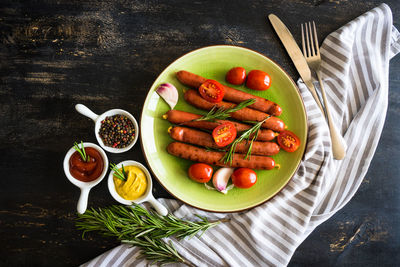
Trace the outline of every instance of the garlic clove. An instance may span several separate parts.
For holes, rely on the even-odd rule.
[[[226,167],[218,169],[215,173],[214,173],[212,181],[214,186],[216,190],[222,193],[226,194],[228,191],[229,190],[233,188],[232,186],[227,186],[229,180],[234,171],[234,168],[229,168]]]
[[[156,91],[166,102],[171,108],[172,109],[174,108],[178,101],[179,96],[178,93],[178,92],[175,86],[169,83],[162,83],[156,90]]]

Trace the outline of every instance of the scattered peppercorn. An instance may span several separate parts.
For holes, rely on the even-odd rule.
[[[126,148],[129,144],[133,142],[135,135],[135,129],[133,123],[129,118],[124,115],[113,115],[115,116],[107,117],[101,121],[101,126],[99,132],[99,134],[104,144],[104,145],[115,148]],[[124,128],[126,130],[120,130]]]

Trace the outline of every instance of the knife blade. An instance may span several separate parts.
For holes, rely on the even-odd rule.
[[[306,60],[303,55],[302,52],[290,32],[280,19],[274,14],[270,14],[268,17],[274,29],[284,46],[291,59],[295,66],[303,81],[313,96],[323,115],[326,114],[325,113],[322,107],[321,102],[319,98],[315,88],[312,82],[311,72]]]

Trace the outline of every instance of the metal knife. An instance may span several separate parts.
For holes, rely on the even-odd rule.
[[[310,69],[299,47],[290,32],[280,19],[274,14],[270,14],[268,17],[273,27],[284,46],[286,50],[293,62],[300,76],[309,90],[313,96],[323,115],[326,115],[322,107],[321,102],[318,96],[314,86],[312,82],[311,73]]]

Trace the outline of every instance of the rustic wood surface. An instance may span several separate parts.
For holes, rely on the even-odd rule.
[[[115,107],[126,109],[139,119],[146,93],[159,73],[175,59],[196,48],[218,44],[240,45],[261,52],[282,65],[294,80],[299,76],[266,18],[269,13],[277,14],[292,31],[296,39],[300,41],[299,23],[314,20],[318,23],[320,40],[344,24],[381,3],[383,1],[343,0],[318,1],[306,0],[284,1],[277,0],[269,1],[106,1],[50,0],[28,1],[3,0],[0,4],[0,163],[2,176],[0,183],[1,266],[40,266],[79,265],[117,245],[117,241],[90,234],[84,240],[74,226],[76,204],[79,194],[79,190],[67,181],[62,168],[63,157],[74,141],[81,140],[96,142],[93,132],[93,123],[73,110],[76,103],[84,103],[98,113]],[[313,232],[298,249],[291,260],[290,266],[329,266],[338,265],[367,266],[397,265],[400,260],[400,167],[399,163],[400,123],[398,119],[400,108],[400,56],[391,60],[390,75],[389,108],[384,130],[372,164],[358,192],[347,206]],[[106,183],[102,182],[90,193],[89,206],[102,207],[115,203],[108,192]],[[108,154],[112,161],[117,162],[128,158],[145,163],[140,146],[136,145],[132,150],[121,155]],[[395,0],[385,1],[393,9],[395,27],[400,28],[400,2]],[[158,197],[171,197],[155,182],[154,194]]]

